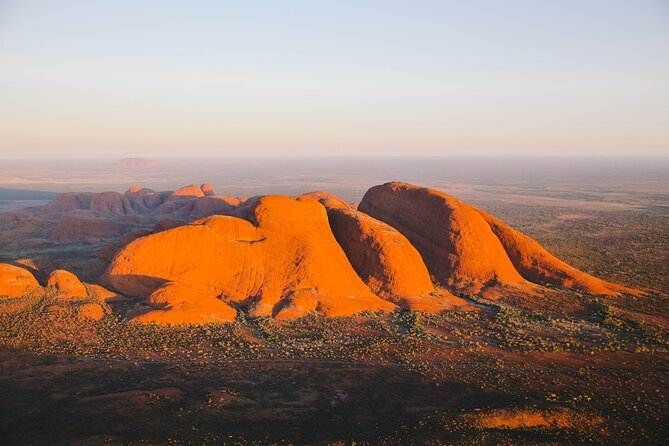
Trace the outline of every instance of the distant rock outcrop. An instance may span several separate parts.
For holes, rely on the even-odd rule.
[[[258,199],[249,213],[249,221],[227,216],[215,216],[135,240],[117,254],[105,275],[105,279],[116,289],[126,294],[147,296],[169,281],[202,289],[228,302],[239,302],[247,306],[251,315],[260,316],[297,317],[316,310],[330,316],[353,314],[365,310],[393,310],[397,306],[374,295],[356,274],[330,230],[325,209],[316,201],[304,198],[297,200],[279,196],[266,196]]]
[[[24,295],[33,289],[39,289],[39,284],[33,275],[26,269],[5,263],[0,263],[0,296],[19,297]]]
[[[77,210],[84,210],[97,211],[110,214],[125,216],[133,213],[132,207],[127,198],[117,192],[111,192],[93,193],[64,193],[59,195],[57,199],[48,203],[41,208],[48,212],[65,212]]]
[[[58,241],[93,241],[110,238],[120,237],[122,230],[122,224],[115,220],[105,218],[86,215],[70,215],[58,225],[50,235],[49,240]]]
[[[200,187],[201,190],[205,196],[211,196],[215,195],[214,189],[212,184],[208,183],[203,183]]]

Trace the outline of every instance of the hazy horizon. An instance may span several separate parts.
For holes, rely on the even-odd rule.
[[[0,188],[55,192],[91,192],[114,191],[122,193],[132,186],[141,186],[156,190],[174,190],[190,184],[212,183],[216,192],[223,195],[246,196],[274,194],[293,195],[320,190],[327,190],[349,201],[359,201],[369,187],[391,181],[403,181],[444,190],[461,199],[476,202],[488,200],[548,205],[599,206],[623,208],[636,207],[669,208],[669,158],[595,157],[444,157],[370,157],[239,157],[162,159],[156,166],[123,166],[115,159],[7,160],[0,164]]]
[[[669,154],[669,6],[660,0],[626,1],[501,2],[393,1],[318,3],[305,1],[236,3],[210,2],[108,2],[9,0],[0,3],[0,152],[2,158],[168,157],[348,155],[445,155],[512,156],[545,155],[657,156]]]

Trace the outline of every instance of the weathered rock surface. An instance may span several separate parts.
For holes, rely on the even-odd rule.
[[[214,196],[215,194],[213,186],[211,183],[205,183],[200,186],[201,190],[205,196]]]
[[[420,253],[435,281],[444,285],[459,288],[472,288],[477,291],[485,284],[508,284],[519,283],[524,280],[514,267],[499,240],[492,231],[489,225],[475,208],[440,191],[416,186],[404,183],[387,183],[380,186],[376,186],[367,191],[359,206],[359,210],[390,225],[405,235]]]
[[[360,210],[394,227],[407,237],[421,254],[434,280],[447,286],[478,291],[485,285],[513,285],[520,288],[531,288],[530,282],[549,283],[597,294],[608,294],[631,290],[599,280],[560,261],[551,255],[535,241],[509,227],[495,218],[480,210],[437,190],[394,182],[370,188],[359,205]]]
[[[237,311],[208,291],[191,286],[170,282],[153,292],[146,301],[153,308],[136,311],[130,316],[131,320],[142,322],[151,322],[161,324],[194,324],[227,322],[235,319]]]
[[[107,289],[99,285],[95,284],[91,284],[89,285],[91,296],[101,301],[108,302],[122,301],[125,300],[125,297],[115,292],[107,290]]]
[[[49,276],[47,280],[47,285],[56,288],[61,293],[61,297],[65,297],[69,298],[76,297],[83,298],[87,296],[87,292],[85,287],[77,277],[77,276],[70,272],[65,270],[54,270]]]
[[[64,193],[59,195],[57,199],[42,206],[43,210],[49,212],[64,212],[76,210],[84,210],[97,211],[110,214],[125,216],[133,213],[132,206],[126,197],[117,192],[111,192],[93,193]]]
[[[402,308],[432,313],[436,313],[458,306],[467,305],[466,301],[444,291],[438,294],[433,285],[426,267],[419,253],[411,244],[407,238],[394,228],[361,212],[346,207],[328,208],[328,218],[334,235],[358,274],[374,293],[387,300],[394,302]]]
[[[120,237],[122,229],[122,224],[115,220],[87,215],[70,215],[61,222],[53,231],[49,237],[49,240],[60,241],[94,241],[102,239]]]
[[[0,263],[0,296],[19,297],[24,295],[30,291],[30,290],[39,288],[39,284],[33,275],[26,269],[5,263]]]
[[[88,303],[81,305],[78,309],[78,315],[83,318],[90,319],[96,321],[100,320],[104,317],[105,313],[103,308],[101,305],[94,303]]]
[[[258,199],[248,213],[250,221],[228,216],[215,216],[135,240],[119,252],[105,274],[105,279],[116,289],[126,294],[146,296],[169,281],[204,289],[226,301],[237,301],[249,306],[250,314],[271,316],[288,307],[295,313],[313,311],[295,303],[295,295],[302,292],[310,295],[310,309],[316,300],[316,309],[327,315],[353,314],[365,310],[393,310],[397,306],[374,295],[356,274],[330,230],[325,209],[316,201],[304,198],[296,200],[280,196],[266,196]]]
[[[353,207],[347,201],[329,192],[325,191],[316,191],[309,193],[300,195],[300,197],[304,197],[311,198],[318,201],[328,209],[337,208],[351,209]]]

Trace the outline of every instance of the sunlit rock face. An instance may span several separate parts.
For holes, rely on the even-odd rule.
[[[547,283],[576,289],[594,294],[614,294],[622,291],[636,292],[593,277],[566,264],[550,254],[536,242],[486,213],[438,190],[421,187],[405,183],[393,182],[371,188],[364,196],[359,206],[360,210],[392,226],[405,235],[421,254],[431,275],[438,283],[458,289],[478,291],[484,286],[499,285],[510,285],[522,288],[530,288],[528,282]]]
[[[329,316],[349,315],[368,310],[392,311],[397,306],[373,294],[358,276],[331,232],[325,208],[314,200],[306,198],[296,199],[279,196],[266,196],[257,199],[246,220],[230,216],[214,216],[135,240],[118,253],[105,274],[105,280],[116,289],[127,294],[147,296],[166,283],[171,282],[205,289],[225,302],[238,302],[246,306],[250,314],[284,318],[304,316],[311,311],[318,311]]]
[[[0,263],[0,296],[17,297],[22,296],[29,292],[30,290],[39,288],[39,284],[31,272],[24,268],[5,263]]]

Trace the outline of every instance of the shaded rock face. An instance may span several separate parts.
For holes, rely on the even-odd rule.
[[[440,191],[415,186],[403,183],[389,183],[374,187],[367,191],[358,209],[394,227],[407,237],[420,253],[435,281],[444,285],[459,288],[472,287],[479,290],[483,284],[504,284],[519,283],[524,280],[514,267],[499,240],[492,231],[489,225],[476,209]]]
[[[174,283],[168,283],[152,293],[147,300],[151,308],[142,310],[137,310],[131,314],[130,319],[139,322],[149,322],[161,324],[199,324],[204,323],[227,322],[235,319],[237,311],[211,293],[192,286]]]
[[[65,270],[54,270],[49,276],[47,280],[47,285],[55,288],[62,293],[60,297],[71,298],[76,297],[83,298],[87,296],[87,292],[86,289],[77,276],[70,272]]]
[[[352,206],[345,200],[329,192],[325,191],[317,191],[309,193],[300,195],[302,197],[311,198],[319,202],[328,209],[339,208],[348,209],[352,209]]]
[[[427,269],[420,255],[407,238],[394,228],[361,212],[345,207],[327,209],[331,228],[338,242],[346,254],[350,262],[358,274],[374,293],[385,299],[393,302],[402,308],[432,313],[436,313],[458,306],[467,305],[465,301],[445,291],[437,293],[432,283]]]
[[[208,183],[203,183],[200,187],[201,190],[205,196],[214,196],[215,194],[214,189],[212,184]]]
[[[514,230],[488,214],[440,191],[404,183],[388,183],[370,188],[359,205],[360,210],[392,226],[405,235],[421,254],[434,280],[447,286],[478,291],[485,285],[503,284],[526,287],[527,281],[553,284],[574,288],[594,294],[610,294],[625,290],[632,291],[600,280],[569,266],[555,258],[532,239]]]
[[[49,237],[49,240],[60,241],[91,241],[109,238],[120,237],[122,230],[122,224],[118,221],[110,219],[85,215],[71,215],[62,221],[54,230]]]
[[[342,208],[328,209],[328,216],[331,228],[338,242],[346,254],[353,267],[374,292],[382,297],[407,296],[433,292],[434,288],[427,269],[419,253],[401,233],[386,224],[355,210]]]
[[[26,269],[5,263],[0,263],[0,296],[19,297],[24,295],[30,291],[30,290],[39,288],[39,284],[33,275]]]
[[[229,216],[214,216],[136,240],[124,248],[116,255],[104,277],[114,288],[126,294],[147,296],[166,283],[171,282],[205,289],[227,302],[238,302],[248,307],[251,315],[258,316],[289,315],[295,318],[316,310],[330,316],[354,314],[366,310],[392,311],[397,306],[374,295],[357,275],[330,230],[325,209],[317,202],[308,198],[295,199],[279,196],[265,196],[258,199],[249,212],[249,221]]]
[[[124,196],[129,202],[135,212],[141,214],[145,214],[150,212],[162,204],[172,193],[171,191],[160,192],[156,192],[150,189],[136,186],[125,192]]]
[[[59,195],[57,199],[41,207],[48,212],[63,212],[77,210],[88,210],[117,215],[126,216],[133,213],[132,206],[126,197],[116,192],[104,192],[100,193],[64,193]]]

